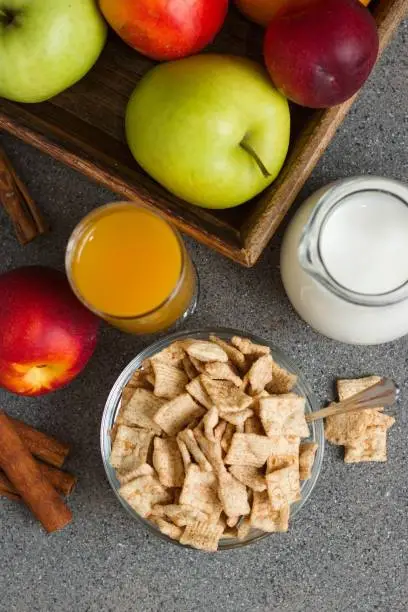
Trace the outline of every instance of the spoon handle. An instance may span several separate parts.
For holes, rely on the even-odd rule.
[[[395,403],[399,394],[399,389],[395,382],[389,378],[382,378],[379,382],[372,386],[347,399],[323,409],[307,414],[305,418],[308,423],[326,417],[354,411],[363,410],[372,408],[389,406]]]

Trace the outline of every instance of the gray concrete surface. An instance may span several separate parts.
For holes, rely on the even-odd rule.
[[[408,609],[407,420],[404,416],[408,395],[407,364],[408,339],[377,347],[352,347],[335,343],[316,334],[294,314],[283,292],[277,267],[281,232],[273,240],[256,269],[245,270],[191,240],[187,241],[201,278],[202,290],[199,308],[190,325],[227,325],[249,330],[275,342],[299,364],[322,403],[332,396],[336,376],[357,376],[373,372],[394,377],[402,387],[403,398],[397,422],[389,435],[389,463],[345,466],[339,448],[327,447],[320,479],[312,497],[287,534],[272,536],[258,544],[238,551],[209,556],[171,546],[152,536],[127,516],[109,488],[100,459],[98,433],[102,409],[110,387],[123,367],[150,340],[128,336],[104,326],[97,351],[87,370],[69,388],[40,399],[22,399],[0,391],[0,405],[12,414],[72,443],[73,452],[66,466],[79,476],[79,485],[69,502],[76,520],[62,532],[47,537],[25,508],[5,500],[0,500],[0,611],[8,612],[178,611],[325,612],[403,612]],[[361,173],[386,175],[408,181],[408,22],[403,25],[301,196],[335,178]],[[74,225],[94,206],[113,199],[111,194],[49,158],[4,134],[0,139],[52,225],[53,233],[23,249],[18,246],[1,211],[0,271],[35,262],[63,268],[64,246]]]

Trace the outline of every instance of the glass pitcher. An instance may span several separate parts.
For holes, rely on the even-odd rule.
[[[281,250],[281,274],[286,293],[299,315],[316,330],[333,339],[352,344],[380,344],[408,334],[408,187],[401,182],[379,177],[355,177],[330,184],[311,195],[296,212],[285,233]]]

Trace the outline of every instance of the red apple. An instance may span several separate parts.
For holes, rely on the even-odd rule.
[[[71,290],[64,274],[56,270],[38,266],[15,269],[0,276],[0,386],[18,394],[32,396],[44,394],[56,389],[70,382],[85,367],[95,348],[99,323],[99,319],[81,304]]]
[[[108,22],[121,38],[129,45],[150,58],[158,60],[171,60],[181,58],[198,52],[211,42],[220,29],[226,17],[229,0],[99,0],[100,9]]]
[[[378,52],[379,41],[375,22],[369,11],[357,0],[292,0],[285,10],[279,11],[271,20],[267,29],[264,44],[264,54],[267,67],[274,83],[281,92],[291,100],[301,105],[316,108],[328,107],[341,103],[357,92],[367,79],[375,63]]]

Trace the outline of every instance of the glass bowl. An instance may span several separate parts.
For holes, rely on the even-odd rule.
[[[157,527],[139,515],[119,494],[120,483],[116,477],[115,470],[110,464],[111,445],[110,432],[114,424],[119,408],[122,391],[135,370],[139,369],[143,361],[157,353],[175,341],[189,338],[206,339],[213,334],[227,341],[235,335],[249,338],[256,343],[270,346],[274,360],[282,367],[298,376],[298,382],[293,390],[306,398],[305,409],[306,413],[319,409],[316,398],[298,368],[275,346],[269,342],[252,334],[233,329],[222,328],[216,329],[207,329],[191,330],[174,333],[163,338],[153,343],[136,356],[121,373],[113,386],[106,403],[102,418],[100,436],[101,452],[105,470],[109,482],[114,492],[122,505],[134,518],[159,537],[179,546],[183,546],[176,541],[161,533]],[[291,504],[290,521],[295,518],[310,496],[320,474],[324,451],[324,434],[323,421],[319,420],[309,424],[310,435],[308,440],[318,443],[318,448],[312,470],[312,474],[309,480],[301,482],[301,500]],[[246,538],[242,540],[231,538],[220,539],[219,550],[238,548],[255,542],[272,535],[279,538],[279,534],[267,533],[253,528]]]

